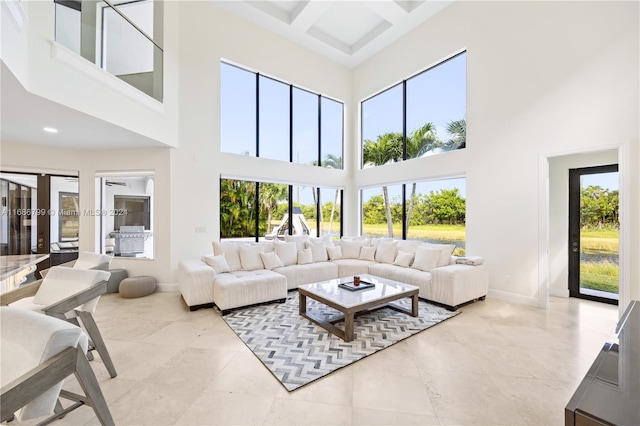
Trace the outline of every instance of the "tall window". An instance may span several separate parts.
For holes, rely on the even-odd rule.
[[[466,148],[466,52],[463,52],[362,102],[361,106],[362,144],[362,167],[378,166],[393,162],[406,160],[458,149]]]
[[[227,179],[220,179],[221,192],[220,199],[220,225],[221,239],[246,239],[254,241],[265,239],[283,239],[285,235],[308,235],[312,237],[329,235],[336,239],[341,237],[341,218],[342,190],[338,189]]]
[[[382,186],[378,188],[363,189],[361,193],[362,205],[362,235],[380,237],[393,237],[457,245],[456,254],[464,254],[465,242],[466,200],[466,178],[456,178],[443,180],[414,182],[398,185]]]
[[[342,169],[343,145],[343,104],[323,96],[271,78],[226,63],[221,61],[221,151],[291,162]]]

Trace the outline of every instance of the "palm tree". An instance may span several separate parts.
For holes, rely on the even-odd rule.
[[[363,165],[371,165],[378,166],[393,162],[396,162],[402,159],[403,149],[403,138],[401,133],[395,132],[391,132],[378,136],[377,141],[366,140],[363,145]],[[387,186],[382,186],[388,229],[388,235],[393,238],[393,224]]]
[[[435,124],[428,122],[421,127],[413,131],[411,135],[407,138],[406,147],[407,158],[417,158],[429,151],[437,147],[441,147],[443,143],[438,139]],[[413,181],[411,194],[407,211],[405,226],[407,229],[409,225],[412,213],[417,183]]]
[[[466,147],[466,119],[462,119],[449,122],[447,126],[447,132],[451,135],[451,139],[447,142],[447,146],[449,150],[461,149]]]
[[[264,205],[268,212],[267,223],[267,234],[270,234],[272,230],[272,222],[273,212],[277,207],[278,202],[287,198],[288,194],[288,186],[282,184],[262,183],[260,186],[260,202]]]
[[[336,156],[328,153],[323,162],[324,167],[336,169],[342,169],[343,165],[342,164],[342,157]],[[329,236],[331,236],[332,227],[335,211],[336,205],[338,201],[339,193],[340,189],[336,189],[334,202],[332,207],[328,232]],[[321,216],[322,218],[322,206],[320,209]]]

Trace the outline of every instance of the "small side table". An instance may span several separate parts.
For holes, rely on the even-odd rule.
[[[107,284],[107,293],[114,293],[118,292],[121,281],[128,277],[128,272],[124,269],[110,269],[109,271],[111,274]]]

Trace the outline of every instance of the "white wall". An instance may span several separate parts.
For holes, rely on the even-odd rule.
[[[180,16],[179,22],[165,23],[168,35],[179,26],[180,78],[180,148],[171,152],[172,175],[180,178],[172,179],[172,259],[175,265],[179,260],[199,257],[212,251],[211,242],[219,237],[219,180],[221,175],[296,183],[322,183],[325,187],[344,186],[348,183],[348,172],[230,154],[220,153],[220,61],[224,59],[293,84],[348,103],[351,92],[351,71],[218,8],[211,2],[166,2],[165,16]],[[165,44],[170,42],[165,36]]]
[[[56,172],[60,174],[79,172],[79,181],[80,207],[81,211],[96,210],[96,172],[117,171],[121,172],[147,170],[154,171],[155,185],[154,206],[154,243],[156,248],[153,260],[145,259],[114,258],[110,267],[126,269],[130,276],[147,275],[155,277],[160,285],[172,284],[176,282],[172,275],[172,269],[176,264],[170,257],[172,219],[171,214],[171,195],[168,189],[171,185],[170,160],[170,148],[160,148],[112,150],[95,151],[91,150],[57,149],[48,147],[2,142],[2,156],[0,160],[0,169],[18,171],[39,171]],[[80,235],[79,250],[84,251],[95,251],[97,240],[101,238],[98,234],[96,225],[96,216],[80,215]],[[51,170],[54,164],[56,169]]]
[[[586,154],[562,156],[549,159],[549,282],[550,295],[568,297],[569,293],[568,286],[568,196],[569,169],[612,164],[618,164],[618,150],[612,150]]]
[[[465,172],[467,180],[467,253],[484,255],[490,271],[491,295],[534,305],[538,304],[538,249],[539,157],[596,149],[600,147],[628,143],[629,153],[636,162],[638,158],[639,31],[637,2],[455,2],[435,17],[354,70],[354,98],[360,100],[417,72],[462,49],[467,48],[467,149],[460,151],[385,167],[380,170],[366,170],[356,174],[354,185],[373,185],[406,174],[424,179],[448,173]],[[633,227],[630,245],[631,259],[637,259],[639,251],[638,224],[638,193],[636,189],[630,198]],[[633,294],[640,295],[638,267],[633,265],[631,280]],[[634,166],[629,177],[635,189],[638,185],[638,170]]]
[[[114,76],[100,69],[94,64],[80,57],[60,44],[54,42],[54,3],[47,1],[21,1],[20,3],[29,19],[19,32],[11,22],[10,14],[2,6],[2,59],[19,81],[29,92],[112,123],[163,143],[169,146],[177,146],[177,96],[176,55],[169,52],[164,55],[164,97],[162,105]]]

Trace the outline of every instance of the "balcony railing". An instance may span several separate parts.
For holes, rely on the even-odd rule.
[[[91,0],[55,0],[55,40],[59,43],[134,87],[161,102],[163,98],[163,51],[158,40],[162,40],[162,8],[155,5],[153,0],[118,1],[106,0],[101,1]]]

